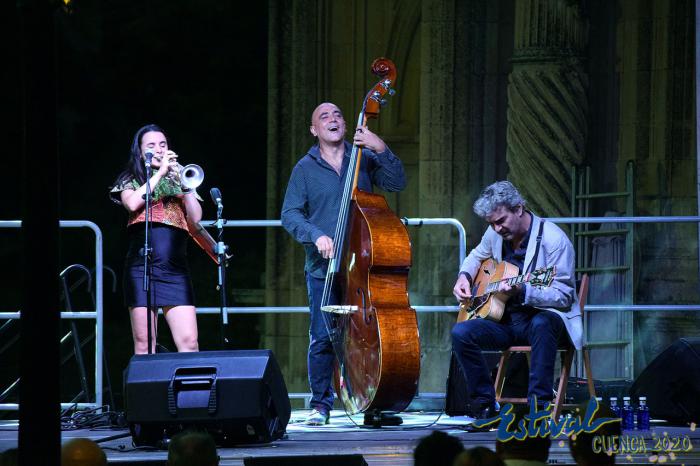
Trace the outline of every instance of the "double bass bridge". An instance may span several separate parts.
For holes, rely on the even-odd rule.
[[[348,315],[358,311],[359,309],[357,305],[329,305],[321,307],[321,311],[336,314]]]

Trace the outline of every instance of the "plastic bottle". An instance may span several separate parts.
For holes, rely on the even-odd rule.
[[[635,412],[635,418],[636,428],[641,431],[646,431],[650,430],[650,415],[645,396],[639,396],[639,404]]]
[[[623,406],[621,410],[621,420],[622,418],[621,426],[622,430],[634,430],[634,410],[631,404],[631,400],[629,396],[625,396],[623,399]]]
[[[618,404],[617,397],[610,397],[610,407],[616,417],[619,418],[621,417],[620,408]]]

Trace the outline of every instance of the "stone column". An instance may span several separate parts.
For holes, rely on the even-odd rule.
[[[455,0],[432,0],[422,2],[421,21],[420,137],[418,185],[419,198],[418,205],[420,217],[452,217],[455,192],[453,177],[462,178],[464,171],[458,174],[454,162],[455,155],[465,150],[464,141],[460,145],[455,130],[455,113],[464,109],[455,99],[455,66],[457,19],[455,13]],[[427,304],[446,304],[435,299],[449,294],[456,274],[458,245],[449,228],[429,227],[417,231],[413,234],[414,267],[413,277],[417,278],[418,284],[415,288],[415,301]],[[419,314],[419,328],[421,339],[421,367],[420,390],[424,392],[443,392],[451,346],[450,331],[454,323],[454,314]],[[461,155],[461,166],[466,158]]]
[[[273,0],[269,4],[268,103],[267,174],[267,219],[278,219],[292,168],[309,147],[310,137],[308,131],[311,112],[318,99],[318,47],[317,30],[319,6],[317,0],[296,0],[292,2]],[[307,305],[303,271],[304,265],[304,250],[283,228],[271,228],[267,231],[265,281],[265,303],[269,306]],[[308,316],[304,314],[272,314],[264,317],[261,323],[261,347],[273,350],[284,374],[289,392],[308,392],[306,377],[306,350],[308,343]]]
[[[509,166],[509,179],[516,185],[538,214],[549,216],[570,216],[571,190],[571,167],[583,161],[587,128],[587,76],[581,64],[581,55],[587,39],[587,24],[581,16],[579,2],[575,0],[520,0],[515,2],[515,47],[508,91],[507,159]]]

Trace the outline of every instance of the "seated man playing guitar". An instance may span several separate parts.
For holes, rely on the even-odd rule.
[[[536,397],[538,405],[542,406],[553,399],[553,378],[557,347],[569,338],[577,349],[581,347],[582,335],[582,322],[575,288],[574,249],[567,235],[555,224],[545,221],[525,208],[526,202],[515,187],[508,181],[499,181],[485,188],[474,204],[474,212],[490,224],[480,242],[462,263],[453,292],[466,312],[459,312],[462,319],[452,330],[453,351],[465,375],[474,417],[481,419],[493,417],[496,413],[494,386],[482,350],[502,350],[514,345],[532,345],[528,389],[528,399]],[[480,312],[480,308],[492,305],[491,299],[505,300],[505,309],[492,315],[487,312]],[[508,269],[519,277],[509,280],[500,280],[509,277]],[[507,262],[507,267],[497,270],[492,266]]]

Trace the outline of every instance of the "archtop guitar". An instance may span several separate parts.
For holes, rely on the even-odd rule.
[[[505,261],[497,264],[492,258],[483,261],[473,281],[471,289],[472,297],[461,302],[457,322],[478,318],[488,319],[498,322],[503,316],[505,305],[510,296],[497,291],[501,282],[505,282],[512,286],[528,283],[534,286],[545,287],[550,285],[556,273],[556,266],[538,269],[528,273],[518,275],[518,267]]]

